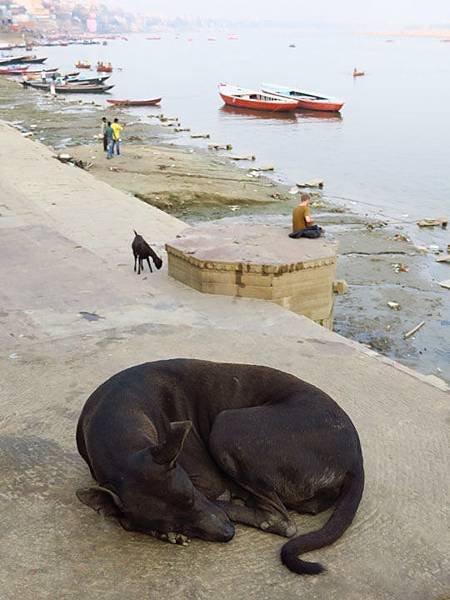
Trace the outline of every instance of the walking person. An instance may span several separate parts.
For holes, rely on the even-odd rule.
[[[114,149],[116,150],[116,154],[120,156],[120,151],[121,133],[123,129],[123,126],[119,123],[119,119],[115,117],[113,124],[112,123],[113,135],[113,155],[114,153]]]
[[[108,148],[108,141],[106,133],[107,126],[107,121],[106,117],[102,117],[101,128],[101,132],[103,143],[103,148],[104,152],[107,152]]]
[[[113,140],[114,132],[111,122],[109,121],[108,120],[105,132],[107,145],[107,159],[109,159],[113,158],[114,144],[114,138]]]

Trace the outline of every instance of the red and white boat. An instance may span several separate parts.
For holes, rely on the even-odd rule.
[[[261,85],[264,92],[274,94],[281,98],[297,100],[298,108],[301,109],[328,112],[337,112],[341,110],[345,103],[344,100],[336,98],[320,95],[315,93],[302,91],[294,88],[272,84],[265,83]]]
[[[160,104],[162,98],[155,98],[157,99],[143,100],[123,100],[107,99],[107,103],[117,106],[127,107],[140,106],[152,106]]]
[[[295,111],[298,106],[298,101],[269,93],[244,89],[237,86],[226,84],[218,84],[219,93],[225,104],[230,106],[261,111],[280,112],[284,112]]]
[[[26,67],[6,68],[0,68],[0,75],[20,75],[25,73],[29,67],[25,66]]]

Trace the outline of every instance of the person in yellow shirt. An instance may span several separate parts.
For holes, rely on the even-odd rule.
[[[308,194],[302,194],[300,199],[300,203],[294,209],[292,215],[292,233],[305,229],[314,223],[313,222],[310,213],[310,209],[309,205],[310,197]]]
[[[304,237],[311,238],[315,238],[320,237],[323,232],[323,229],[313,224],[313,220],[311,216],[309,204],[310,198],[309,194],[301,194],[300,203],[294,209],[292,215],[292,233],[289,234],[289,237],[294,238]]]
[[[120,151],[121,133],[123,129],[123,127],[119,122],[118,118],[115,118],[113,123],[111,127],[112,127],[113,131],[113,153],[114,155],[114,150],[116,150],[116,154],[120,156]]]

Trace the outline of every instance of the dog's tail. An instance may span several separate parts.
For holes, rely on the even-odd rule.
[[[135,236],[139,236],[140,235],[136,232],[137,231],[133,229],[133,231],[135,235]]]
[[[162,268],[163,262],[161,258],[160,258],[152,248],[150,248],[149,252],[155,266],[158,270]]]
[[[364,487],[364,471],[361,457],[361,462],[355,472],[349,472],[345,477],[341,493],[335,505],[334,512],[324,526],[319,530],[302,535],[289,541],[281,549],[281,560],[288,569],[296,573],[313,575],[318,574],[326,569],[319,563],[309,562],[301,560],[297,555],[312,551],[331,544],[340,538],[353,521],[361,499]]]

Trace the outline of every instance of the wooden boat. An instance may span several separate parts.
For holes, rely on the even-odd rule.
[[[0,66],[13,65],[22,63],[24,58],[26,58],[26,55],[20,55],[22,56],[17,56],[1,57],[0,60]]]
[[[107,103],[117,106],[129,107],[142,106],[151,106],[159,104],[161,102],[161,98],[155,98],[157,99],[145,100],[123,100],[107,99]]]
[[[78,61],[75,65],[76,68],[81,69],[89,69],[91,68],[91,64],[89,62],[85,61]]]
[[[34,55],[29,55],[24,57],[18,62],[22,63],[35,64],[40,64],[44,63],[47,59],[47,57],[37,57]]]
[[[297,100],[299,109],[311,110],[327,112],[337,112],[341,110],[344,105],[345,101],[335,98],[326,96],[278,85],[264,83],[262,86],[263,91],[267,93],[275,94],[283,98],[289,98]]]
[[[290,99],[259,91],[246,90],[237,86],[233,86],[228,84],[219,84],[219,93],[225,104],[229,106],[263,111],[278,112],[287,112],[296,110],[298,106],[297,100]]]
[[[110,63],[106,64],[101,62],[98,62],[96,68],[97,72],[103,72],[112,73],[113,69],[112,65]]]
[[[55,84],[55,93],[77,93],[81,94],[86,93],[105,93],[114,87],[114,85],[92,84],[87,84],[85,85],[77,83],[73,84],[68,83],[64,84]],[[50,91],[51,85],[50,83],[38,82],[31,82],[23,81],[22,85],[43,91]]]
[[[70,84],[78,84],[82,85],[93,84],[103,84],[106,80],[110,78],[110,75],[101,76],[93,77],[85,77],[69,76],[61,76],[60,79]]]
[[[26,72],[26,71],[29,67],[28,66],[22,67],[16,67],[12,66],[9,68],[0,68],[0,75],[20,75]]]

